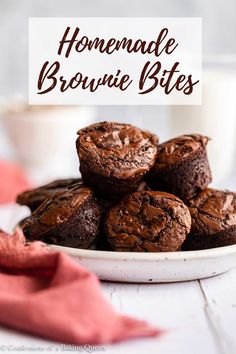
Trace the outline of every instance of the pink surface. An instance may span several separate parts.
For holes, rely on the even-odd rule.
[[[11,236],[0,231],[0,323],[58,341],[73,344],[102,344],[124,340],[135,337],[154,336],[161,334],[161,330],[157,329],[142,321],[118,314],[107,301],[102,294],[99,282],[96,276],[80,266],[65,254],[57,252],[49,252],[46,246],[40,242],[34,242],[29,245],[25,243],[24,235],[18,229],[15,234]]]
[[[9,162],[4,161],[0,161],[0,203],[5,203],[12,202],[16,199],[17,194],[31,187],[29,183],[23,170],[18,166]]]

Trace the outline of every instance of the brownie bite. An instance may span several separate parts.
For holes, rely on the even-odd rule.
[[[205,189],[212,180],[206,149],[209,138],[201,135],[195,134],[193,135],[184,135],[173,139],[159,145],[157,149],[157,156],[155,164],[147,176],[147,181],[153,189],[166,191],[176,195],[183,200],[187,200],[193,197],[200,191]]]
[[[151,189],[145,181],[142,181],[138,187],[136,191],[141,192],[148,191],[152,190]]]
[[[28,190],[18,195],[16,201],[18,204],[28,206],[32,212],[40,206],[46,199],[51,197],[57,192],[76,183],[79,183],[82,188],[83,184],[82,179],[71,178],[69,179],[59,179],[52,182],[30,190]]]
[[[111,209],[108,214],[105,223],[105,231],[108,242],[114,251],[159,252],[175,251],[179,249],[181,245],[184,241],[191,228],[191,218],[189,210],[179,198],[173,195],[163,192],[147,191],[145,192],[136,192],[127,197],[119,204]]]
[[[115,199],[110,199],[98,198],[98,201],[101,207],[102,213],[104,217],[108,213],[111,208],[115,206],[119,203],[120,203],[122,199],[119,200]],[[149,191],[151,190],[147,183],[143,181],[142,181],[138,187],[136,191],[140,192]]]
[[[56,193],[52,197],[45,200],[22,225],[23,232],[29,241],[40,240],[50,244],[79,248],[93,248],[96,242],[100,232],[101,214],[100,207],[90,188],[82,187],[80,183],[77,183]]]
[[[236,193],[211,189],[206,189],[198,194],[196,197],[189,200],[188,204],[192,219],[192,223],[191,232],[183,245],[183,250],[195,250],[212,248],[236,244]]]
[[[83,179],[95,192],[99,196],[105,199],[118,199],[135,191],[143,179],[144,176],[155,163],[158,140],[156,136],[131,125],[112,122],[102,122],[94,124],[79,131],[76,143],[77,150],[80,162],[80,169]]]

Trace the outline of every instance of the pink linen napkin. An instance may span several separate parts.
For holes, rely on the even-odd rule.
[[[23,170],[18,166],[12,163],[4,161],[0,161],[0,204],[3,203],[13,202],[18,194],[25,190],[30,188],[31,187],[29,183]]]
[[[64,254],[59,252],[49,252],[47,246],[38,241],[28,244],[21,231],[17,230],[15,234],[11,236],[0,231],[0,323],[58,341],[75,345],[92,344],[102,344],[125,340],[129,338],[158,336],[162,331],[149,325],[145,322],[121,315],[116,312],[103,296],[97,277]]]

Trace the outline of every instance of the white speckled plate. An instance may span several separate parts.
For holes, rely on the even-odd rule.
[[[61,251],[69,255],[79,262],[80,264],[94,272],[102,280],[125,282],[137,282],[142,283],[157,282],[173,282],[193,280],[209,277],[225,272],[236,266],[236,245],[206,250],[196,251],[189,251],[157,253],[116,252],[87,250],[51,245],[52,250]],[[29,209],[15,205],[12,211],[11,224],[11,229],[13,229],[17,222],[30,214],[28,210]],[[8,231],[11,232],[10,228]]]
[[[105,251],[87,250],[51,245],[50,247],[54,250],[62,251],[71,256],[82,265],[95,273],[101,280],[125,282],[139,282],[144,283],[173,282],[193,280],[209,277],[225,272],[236,266],[236,245],[206,250],[196,251],[190,251],[158,253],[115,252]]]

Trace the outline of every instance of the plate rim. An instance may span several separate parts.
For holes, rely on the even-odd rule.
[[[156,260],[171,261],[183,260],[185,261],[195,259],[219,258],[221,256],[229,256],[236,253],[236,244],[232,245],[209,249],[190,251],[166,252],[117,252],[113,251],[91,250],[85,249],[75,248],[64,246],[48,244],[49,248],[56,251],[62,251],[71,256],[76,257],[80,257],[93,259],[110,260],[115,261],[113,260],[121,261],[123,260],[130,261],[134,260],[139,261],[158,261]]]

